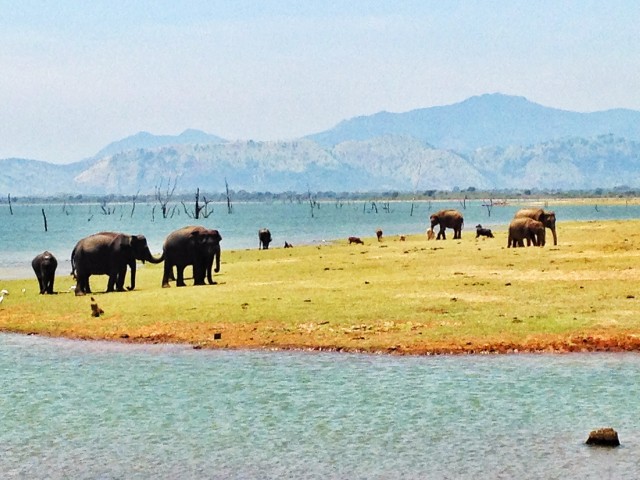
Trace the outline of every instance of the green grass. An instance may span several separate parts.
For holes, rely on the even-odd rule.
[[[423,236],[393,237],[364,239],[366,245],[348,245],[345,239],[334,244],[286,249],[223,251],[221,273],[215,276],[219,285],[161,289],[162,266],[146,265],[139,267],[136,291],[92,295],[106,313],[99,318],[90,317],[90,296],[76,297],[67,291],[74,281],[64,274],[56,278],[57,296],[38,296],[36,279],[3,281],[0,286],[11,292],[0,306],[0,330],[82,338],[145,342],[183,342],[206,347],[251,348],[311,348],[408,353],[636,349],[640,348],[640,295],[636,287],[640,278],[640,221],[564,222],[558,225],[559,246],[506,249],[506,231],[497,231],[495,239],[475,239],[472,232],[464,232],[462,240],[428,241]],[[94,293],[106,289],[106,276],[90,277]],[[214,340],[214,333],[221,333],[222,339]]]

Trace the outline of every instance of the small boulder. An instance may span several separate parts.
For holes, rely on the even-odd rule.
[[[617,432],[612,428],[602,428],[597,430],[591,431],[587,440],[585,444],[591,445],[616,447],[620,445]]]

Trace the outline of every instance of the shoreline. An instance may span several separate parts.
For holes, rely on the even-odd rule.
[[[58,336],[40,332],[23,332],[4,329],[0,329],[0,334],[14,335],[26,337],[33,336],[43,339],[77,342],[98,343],[102,342],[113,345],[156,346],[172,346],[196,350],[223,351],[308,352],[316,352],[373,355],[406,356],[458,356],[481,355],[556,355],[618,353],[640,353],[640,338],[629,334],[626,338],[606,337],[578,337],[566,340],[553,339],[548,342],[529,345],[506,344],[502,342],[487,344],[475,348],[471,345],[464,344],[426,348],[406,348],[402,346],[395,346],[377,349],[368,349],[321,345],[314,346],[276,345],[256,345],[252,344],[228,346],[188,342],[179,342],[156,338],[127,337],[114,338],[105,336],[92,338],[69,336]]]

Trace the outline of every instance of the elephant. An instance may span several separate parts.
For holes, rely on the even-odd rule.
[[[215,259],[215,273],[220,271],[220,242],[222,238],[218,230],[210,229],[200,226],[187,226],[169,233],[164,242],[162,258],[165,260],[162,284],[163,289],[169,287],[169,280],[173,280],[173,266],[177,267],[176,286],[180,287],[185,286],[184,279],[184,267],[191,265],[193,270],[194,285],[205,285],[205,277],[210,285],[216,284],[212,278],[212,267]]]
[[[265,228],[261,228],[258,233],[259,241],[259,249],[268,249],[269,245],[272,240],[271,234],[269,230],[270,229]]]
[[[545,226],[545,227],[550,229],[553,235],[554,245],[557,245],[556,223],[556,219],[555,212],[551,211],[546,211],[542,209],[536,209],[533,208],[529,209],[522,209],[516,212],[514,218],[518,218],[527,217],[542,222]]]
[[[109,276],[107,292],[124,291],[124,285],[127,266],[131,268],[131,278],[129,290],[135,289],[136,266],[136,260],[147,261],[154,264],[162,263],[163,259],[153,257],[149,249],[146,238],[142,235],[132,235],[116,232],[100,232],[79,240],[71,254],[72,273],[77,281],[75,292],[76,296],[91,293],[89,278],[92,274],[105,274]]]
[[[513,247],[523,247],[526,238],[528,247],[532,242],[534,246],[545,246],[545,227],[543,223],[528,217],[522,217],[520,218],[514,218],[510,223],[508,233],[508,248]]]
[[[57,266],[57,260],[53,254],[48,251],[45,251],[35,256],[32,262],[32,267],[38,280],[40,290],[40,294],[54,294],[54,287],[55,273]]]
[[[454,230],[454,239],[461,239],[461,232],[464,222],[463,217],[460,212],[454,209],[444,209],[446,210],[441,210],[431,215],[430,217],[431,231],[436,225],[440,225],[440,229],[435,240],[446,239],[445,230],[446,228],[450,228]]]

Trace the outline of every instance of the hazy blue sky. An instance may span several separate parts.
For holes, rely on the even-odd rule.
[[[328,129],[344,119],[385,110],[395,112],[459,102],[473,95],[497,92],[520,95],[543,105],[584,112],[621,107],[640,110],[640,7],[636,0],[581,1],[546,0],[460,1],[445,0],[385,1],[366,0],[322,1],[230,0],[226,1],[120,0],[64,1],[0,0],[0,158],[19,157],[66,163],[91,156],[108,143],[144,130],[157,134],[176,134],[193,127],[230,139],[283,140]]]

